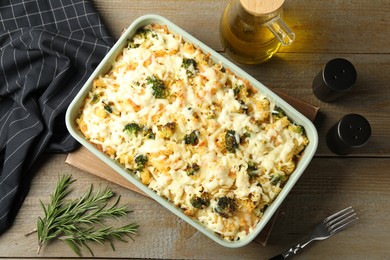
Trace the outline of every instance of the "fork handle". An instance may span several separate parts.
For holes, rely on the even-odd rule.
[[[275,256],[269,259],[270,260],[280,260],[285,259],[294,255],[295,255],[302,249],[307,245],[314,240],[314,239],[310,237],[306,239],[294,246],[289,248],[288,250],[281,254]]]

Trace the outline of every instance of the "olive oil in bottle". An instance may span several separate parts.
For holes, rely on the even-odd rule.
[[[265,61],[272,57],[279,49],[282,44],[288,44],[290,39],[292,41],[294,36],[291,31],[284,31],[283,26],[286,26],[280,18],[282,14],[282,5],[284,0],[273,0],[271,6],[264,6],[267,2],[271,2],[271,0],[232,0],[225,9],[220,22],[220,30],[221,40],[229,56],[239,63],[248,64],[257,64]],[[256,2],[261,3],[264,5],[256,5]]]

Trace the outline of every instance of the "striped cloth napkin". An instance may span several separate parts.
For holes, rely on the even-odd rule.
[[[65,126],[65,112],[69,104],[92,72],[113,44],[113,41],[96,12],[91,1],[85,0],[0,0],[0,234],[7,230],[11,225],[29,190],[29,184],[34,173],[34,168],[38,158],[43,158],[42,154],[48,152],[66,153],[77,147],[76,141],[68,133]]]

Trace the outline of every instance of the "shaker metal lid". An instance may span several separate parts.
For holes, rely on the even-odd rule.
[[[283,4],[285,0],[240,0],[241,3],[245,10],[254,15],[262,15],[271,13],[275,11],[280,8]]]
[[[357,73],[353,64],[349,61],[345,59],[341,58],[337,58],[328,62],[325,66],[323,70],[323,77],[324,83],[334,91],[340,92],[344,92],[350,89],[355,82],[357,77]]]
[[[371,135],[371,128],[369,122],[362,116],[358,114],[348,114],[342,118],[339,122],[338,127],[338,134],[341,140],[347,145],[354,147],[359,147],[364,145],[369,139]]]

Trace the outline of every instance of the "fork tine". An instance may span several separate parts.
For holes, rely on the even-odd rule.
[[[353,212],[352,206],[350,206],[333,214],[329,216],[324,219],[324,223],[329,223],[327,222],[331,221],[336,218],[348,211],[350,211],[352,209]]]
[[[350,207],[347,208],[335,214],[333,218],[325,219],[324,222],[327,225],[325,226],[330,226],[341,221],[346,218],[351,214],[356,214],[352,208]]]
[[[341,231],[352,224],[352,223],[360,218],[357,217],[355,217],[351,219],[347,222],[346,222],[339,226],[335,228],[330,231],[331,234],[335,234]],[[355,213],[354,216],[356,215]],[[352,215],[351,217],[353,217]]]
[[[324,220],[324,224],[325,224],[328,230],[332,235],[337,233],[344,229],[350,225],[355,221],[358,220],[357,214],[354,211],[351,206],[334,214]]]

